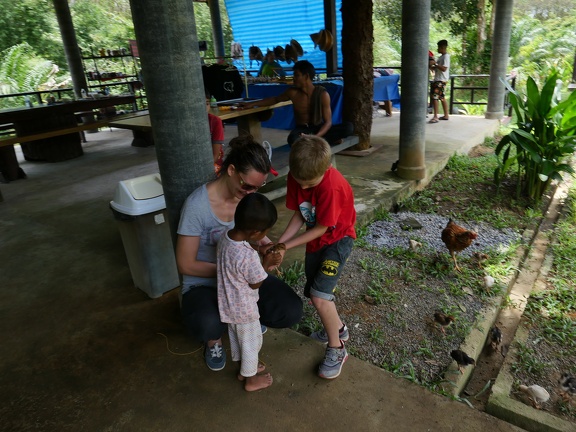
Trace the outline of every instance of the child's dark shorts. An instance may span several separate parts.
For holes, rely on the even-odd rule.
[[[313,253],[307,253],[305,259],[305,272],[307,281],[304,290],[304,295],[309,298],[313,296],[331,301],[335,300],[334,291],[345,264],[352,250],[355,241],[350,237],[344,237],[344,238]]]

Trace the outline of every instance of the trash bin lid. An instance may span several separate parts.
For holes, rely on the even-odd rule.
[[[110,202],[111,207],[115,210],[121,213],[133,216],[141,215],[165,209],[166,207],[160,173],[130,179],[121,181],[117,185],[114,195],[114,199]]]

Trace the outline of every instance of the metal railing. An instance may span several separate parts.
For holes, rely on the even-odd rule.
[[[453,113],[454,105],[487,105],[488,93],[488,82],[491,75],[483,74],[476,75],[452,75],[450,78],[450,101],[449,112]],[[508,116],[512,115],[512,107],[509,101],[509,92],[506,87],[504,105],[504,111],[508,110]],[[506,78],[513,90],[515,88],[516,76],[507,76]],[[468,98],[458,101],[456,92],[458,92],[458,96],[464,93]],[[456,80],[462,80],[465,84],[457,84]],[[470,84],[474,82],[481,82],[478,84]]]
[[[1,101],[5,99],[11,99],[18,102],[17,105],[24,106],[26,97],[29,97],[33,105],[41,105],[50,95],[54,96],[57,101],[63,97],[73,99],[75,98],[74,92],[72,88],[61,88],[59,89],[37,91],[33,91],[18,93],[4,94],[0,94],[0,109],[1,107]],[[136,94],[134,83],[141,83],[138,81],[126,81],[128,82],[108,83],[88,86],[90,91],[91,90],[95,91],[104,87],[128,86],[131,94]],[[145,109],[145,95],[135,95],[136,99],[133,105],[133,110]],[[140,101],[140,107],[136,106],[139,99]]]

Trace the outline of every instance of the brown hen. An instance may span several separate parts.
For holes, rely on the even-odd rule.
[[[450,253],[454,261],[456,270],[461,271],[456,260],[456,253],[461,251],[470,246],[473,240],[477,238],[477,233],[466,229],[454,223],[452,219],[449,219],[449,222],[443,230],[441,236],[442,241],[444,242]]]

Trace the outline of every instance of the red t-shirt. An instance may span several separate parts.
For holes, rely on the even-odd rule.
[[[222,120],[218,117],[212,114],[208,113],[209,126],[211,138],[211,144],[223,144],[225,139],[224,134],[224,128]]]
[[[287,183],[286,205],[288,209],[301,212],[306,224],[307,229],[314,227],[316,223],[328,227],[327,231],[320,237],[313,240],[306,245],[306,252],[311,253],[318,251],[324,246],[332,244],[346,236],[356,239],[355,225],[356,219],[356,212],[354,206],[354,196],[352,188],[340,172],[331,166],[326,172],[321,182],[315,187],[302,189],[289,172]]]
[[[224,126],[222,120],[218,117],[212,114],[208,113],[209,128],[211,137],[211,144],[223,144],[225,139],[224,134]],[[216,174],[219,174],[223,162],[224,154],[222,148],[220,151],[218,160],[214,164],[214,169]]]

